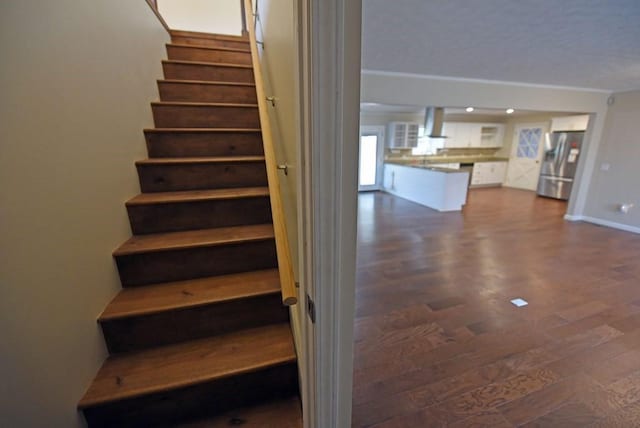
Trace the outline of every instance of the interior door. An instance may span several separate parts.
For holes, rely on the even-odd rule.
[[[384,141],[384,127],[362,127],[360,133],[359,153],[358,190],[363,191],[379,190],[382,178]]]
[[[510,158],[508,165],[507,173],[506,186],[511,187],[535,191],[536,190],[539,177],[542,157],[544,136],[548,129],[548,124],[544,123],[537,124],[525,124],[515,125]]]

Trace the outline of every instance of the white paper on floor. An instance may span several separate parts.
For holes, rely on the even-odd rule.
[[[512,300],[511,299],[511,303],[518,307],[520,307],[528,305],[528,302],[523,299],[519,298],[517,298]]]

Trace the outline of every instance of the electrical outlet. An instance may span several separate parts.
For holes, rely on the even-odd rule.
[[[600,170],[603,171],[609,171],[610,167],[610,164],[608,163],[602,163],[600,167]]]
[[[621,204],[619,208],[620,212],[627,214],[634,206],[634,204],[632,203],[623,203],[625,204]]]

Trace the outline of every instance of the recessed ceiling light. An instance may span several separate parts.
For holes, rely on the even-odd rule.
[[[472,107],[467,107],[466,110],[466,112],[473,112],[474,110],[474,108]]]
[[[512,108],[508,108],[507,110],[506,108],[506,113],[509,114],[510,114],[514,113],[514,109]]]

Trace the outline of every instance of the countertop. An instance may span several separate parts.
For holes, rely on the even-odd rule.
[[[490,156],[427,156],[423,157],[415,156],[412,158],[389,160],[385,161],[385,163],[389,163],[402,165],[419,164],[428,164],[451,163],[467,163],[490,162],[499,162],[503,161],[506,162],[510,158]]]
[[[509,159],[504,157],[486,156],[429,156],[424,159],[429,163],[468,163],[485,162],[489,162],[508,161]]]
[[[464,170],[448,168],[444,168],[428,165],[430,164],[415,164],[399,162],[391,161],[385,161],[385,163],[394,165],[407,167],[420,169],[424,169],[438,172],[447,173],[468,173],[468,171]]]

